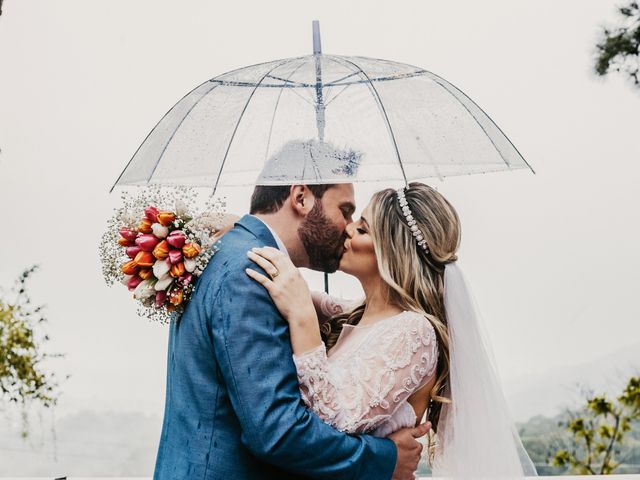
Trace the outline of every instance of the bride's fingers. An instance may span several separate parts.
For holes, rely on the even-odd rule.
[[[288,256],[281,251],[272,247],[266,246],[261,248],[252,248],[253,252],[265,258],[269,261],[279,270],[284,270],[291,262]]]
[[[279,273],[276,267],[268,260],[252,251],[248,251],[247,256],[264,270],[271,276],[275,275]]]
[[[245,272],[248,276],[262,285],[269,291],[272,284],[272,281],[264,275],[256,271],[246,267]]]
[[[431,427],[431,423],[427,421],[419,425],[413,429],[411,433],[414,438],[419,438],[425,435],[430,431]]]

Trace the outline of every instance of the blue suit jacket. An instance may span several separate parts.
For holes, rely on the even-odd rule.
[[[305,478],[390,479],[396,463],[396,447],[390,440],[364,435],[352,436],[337,432],[302,404],[290,343],[288,324],[279,313],[265,289],[246,275],[245,267],[259,268],[245,254],[251,247],[276,246],[275,240],[265,224],[248,214],[222,240],[220,249],[214,256],[198,281],[193,296],[179,322],[171,324],[169,337],[167,387],[164,420],[154,476],[154,480],[197,479],[241,480]]]

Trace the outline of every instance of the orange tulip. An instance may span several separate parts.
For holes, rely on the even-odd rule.
[[[121,266],[121,271],[126,275],[135,275],[137,274],[139,270],[139,266],[136,264],[135,260],[131,260]]]
[[[162,211],[157,214],[157,218],[158,222],[159,223],[164,226],[168,226],[174,221],[176,217],[174,213],[172,212],[166,211]]]
[[[180,305],[183,301],[183,293],[182,289],[176,289],[172,290],[169,296],[169,301],[172,305],[176,306]]]
[[[187,258],[192,258],[198,255],[201,251],[201,247],[196,243],[189,242],[183,247],[182,252],[183,250],[183,255]]]
[[[138,231],[145,234],[149,234],[153,232],[151,227],[152,223],[148,218],[144,217],[143,217],[140,222],[138,226]]]
[[[151,278],[152,276],[153,278],[153,273],[152,269],[148,268],[144,268],[139,271],[138,275],[141,279],[146,280]]]
[[[134,244],[134,242],[127,239],[123,237],[122,237],[118,239],[118,244],[121,246],[126,247],[133,246]]]
[[[183,261],[175,264],[171,267],[170,273],[172,277],[176,278],[184,275],[186,272]]]
[[[164,240],[157,244],[152,253],[155,258],[161,260],[165,259],[169,255],[170,247],[167,241],[165,240]]]
[[[134,258],[135,263],[140,267],[152,267],[155,262],[155,258],[151,252],[140,251]]]

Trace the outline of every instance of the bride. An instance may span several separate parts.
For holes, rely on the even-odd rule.
[[[420,183],[412,183],[407,187],[397,190],[387,189],[375,193],[359,220],[349,225],[339,269],[359,279],[365,294],[364,300],[354,305],[323,294],[310,292],[306,283],[289,258],[279,250],[268,247],[252,250],[247,254],[268,276],[249,268],[245,273],[265,287],[290,327],[290,334],[302,397],[307,406],[335,428],[348,433],[368,433],[383,437],[403,427],[416,426],[426,414],[436,434],[430,439],[433,475],[448,478],[519,478],[536,473],[507,414],[507,408],[475,305],[456,260],[461,233],[459,216],[449,202],[433,188]]]

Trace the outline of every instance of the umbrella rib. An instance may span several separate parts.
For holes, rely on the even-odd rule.
[[[114,183],[109,191],[111,193],[128,168],[131,163],[134,159],[139,151],[146,142],[150,136],[160,124],[178,104],[199,88],[213,80],[207,80],[190,91],[186,94],[168,110],[156,124],[149,132],[143,141],[138,147],[131,158]],[[147,178],[147,183],[155,171],[155,169],[160,160],[160,157],[157,163],[148,179]],[[217,86],[216,84],[207,94]],[[190,109],[187,115],[192,110]],[[170,139],[167,144],[172,140]],[[161,155],[164,153],[164,149]]]
[[[460,101],[446,86],[441,83],[441,78],[431,72],[425,72],[431,77],[433,81],[453,97],[460,103],[479,126],[490,141],[497,152],[507,166],[511,167],[511,165],[502,154],[497,146],[482,124],[463,102]],[[529,164],[508,137],[485,111],[461,90],[450,82],[446,81],[448,83],[457,90],[480,110],[498,130],[514,149],[530,170],[535,174],[535,170]]]
[[[266,73],[263,76],[253,89],[250,94],[237,121],[228,144],[214,185],[213,190],[211,195],[214,195],[226,162],[227,157],[236,134],[240,123],[244,116],[244,114],[256,91],[259,87],[263,80],[276,69],[288,62],[289,62],[295,59],[287,59],[279,63]]]
[[[265,153],[265,162],[269,151],[273,128],[274,123],[276,114],[282,94],[284,90],[284,83],[278,95],[274,109],[270,126],[269,131]],[[292,71],[287,79],[281,79],[285,82],[288,82],[291,77],[304,65],[306,60],[304,58],[297,67]]]
[[[180,128],[181,126],[192,111],[200,102],[221,84],[217,83],[205,94],[190,107],[178,124],[171,134],[168,140],[164,146],[159,156],[157,161],[147,179],[147,184],[148,184],[156,170],[164,155],[169,145]],[[214,80],[210,80],[210,82],[217,82]]]
[[[408,183],[403,164],[400,155],[394,132],[388,117],[386,110],[377,90],[364,70],[356,64],[346,58],[343,57],[327,56],[335,61],[335,59],[343,60],[359,70],[360,73],[367,79],[369,88],[372,92],[382,112],[385,122],[390,134],[400,169],[406,186]]]

